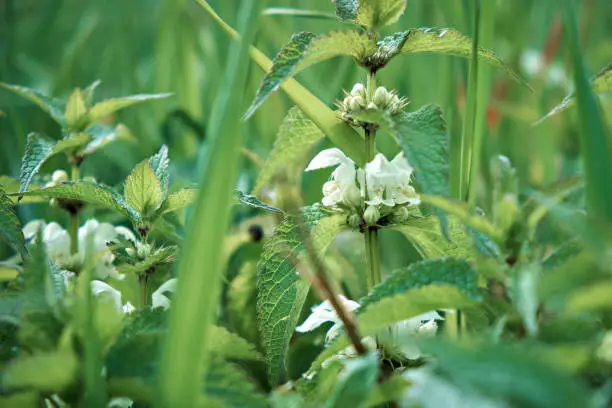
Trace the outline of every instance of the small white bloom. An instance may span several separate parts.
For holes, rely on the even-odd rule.
[[[69,178],[67,172],[63,170],[57,170],[53,172],[51,179],[54,184],[57,184],[65,182],[69,180]]]
[[[169,308],[171,303],[170,299],[165,294],[166,292],[173,293],[175,291],[178,279],[176,278],[172,278],[167,281],[160,286],[152,295],[152,307],[155,308],[161,307],[161,308],[165,309]]]
[[[94,296],[103,297],[107,297],[111,299],[115,305],[118,311],[124,311],[124,306],[122,302],[122,293],[105,282],[98,280],[91,281],[91,286],[92,292]]]
[[[421,357],[421,353],[412,340],[416,337],[431,337],[435,335],[437,331],[437,321],[445,319],[435,311],[432,311],[397,323],[390,328],[389,337],[383,336],[384,342],[388,342],[391,350],[396,350],[405,358],[413,360]]]
[[[365,86],[361,83],[358,83],[354,85],[350,93],[353,96],[364,96],[366,92],[366,90]]]
[[[397,178],[394,173],[395,167],[391,165],[383,154],[378,153],[371,162],[367,163],[365,167],[365,174],[368,196],[367,204],[374,206],[381,204],[392,207],[395,203],[391,194],[391,189],[395,184]]]
[[[23,233],[26,240],[29,241],[35,238],[38,231],[45,228],[46,226],[46,222],[42,220],[33,220],[27,223],[23,228]]]
[[[319,327],[326,322],[330,322],[334,323],[326,335],[326,340],[329,344],[338,334],[343,324],[327,299],[319,305],[311,309],[311,314],[300,326],[296,327],[296,331],[302,333],[311,331]],[[338,295],[340,300],[347,310],[352,312],[357,309],[360,305],[356,302],[348,299],[342,295]]]
[[[351,206],[359,206],[361,197],[359,188],[356,183],[357,172],[354,162],[349,158],[339,149],[335,148],[331,148],[322,151],[313,158],[305,170],[310,171],[330,167],[337,166],[331,175],[331,180],[325,183],[323,187],[323,191],[324,197],[322,201],[323,205],[328,206],[334,206],[340,203]]]

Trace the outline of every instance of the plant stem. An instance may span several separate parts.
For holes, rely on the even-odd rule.
[[[70,247],[70,251],[72,255],[78,253],[78,237],[79,221],[79,217],[78,210],[76,209],[70,212],[70,216],[69,233],[71,242]],[[80,177],[79,165],[73,161],[71,171],[71,181],[74,182],[78,181]]]
[[[148,276],[144,275],[140,280],[141,290],[141,297],[140,302],[141,304],[141,308],[145,309],[148,305]]]

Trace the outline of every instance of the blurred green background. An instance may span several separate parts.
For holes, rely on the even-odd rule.
[[[125,123],[132,131],[136,141],[113,144],[86,161],[83,172],[111,186],[121,182],[135,164],[165,143],[170,146],[174,182],[183,185],[195,181],[198,152],[207,149],[206,124],[215,100],[230,40],[192,0],[0,0],[0,81],[25,85],[59,97],[66,97],[74,87],[84,87],[99,78],[102,82],[97,98],[148,92],[174,92],[174,97],[129,108],[110,120]],[[576,114],[572,109],[534,128],[533,123],[558,103],[570,90],[569,74],[566,70],[567,52],[562,36],[560,5],[556,0],[497,1],[493,37],[482,39],[481,45],[493,49],[535,87],[533,94],[497,71],[492,73],[482,156],[484,169],[494,153],[510,156],[525,186],[537,187],[578,172],[578,148]],[[429,102],[443,106],[451,136],[461,134],[468,59],[424,54],[395,59],[379,76],[379,83],[412,99],[411,110]],[[59,139],[59,129],[38,107],[3,90],[0,95],[0,172],[17,178],[28,132],[37,131]],[[612,2],[605,0],[585,0],[577,2],[585,64],[592,75],[612,60]],[[386,29],[388,33],[414,27],[449,26],[470,36],[472,30],[473,0],[409,0],[406,12],[398,24]],[[262,22],[256,45],[272,57],[295,31],[323,33],[343,26],[332,18],[308,18],[274,14],[269,9]],[[326,62],[297,76],[318,97],[330,105],[356,82],[366,80],[353,62],[345,59]],[[245,147],[261,159],[266,159],[276,135],[278,125],[291,105],[281,93],[275,94],[248,123]],[[298,8],[319,11],[333,17],[331,0],[270,0],[268,8]],[[309,204],[320,199],[320,187],[327,174],[316,172],[303,177],[305,200]],[[246,155],[238,187],[248,192],[258,175],[253,154]],[[234,25],[240,0],[210,1],[226,22]],[[60,217],[45,205],[19,205],[21,219]],[[252,67],[245,100],[251,100],[262,78],[262,72]],[[395,154],[393,143],[383,135],[378,145],[387,155]],[[43,174],[67,165],[57,158],[44,165]],[[611,104],[602,104],[609,114]],[[483,192],[488,183],[479,184]],[[286,171],[300,172],[302,167]]]

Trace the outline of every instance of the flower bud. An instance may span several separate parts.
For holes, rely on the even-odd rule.
[[[53,172],[51,179],[53,184],[57,184],[65,182],[69,180],[67,172],[63,170],[57,170]]]
[[[372,102],[371,102],[367,105],[366,109],[371,110],[376,110],[378,109],[377,105]]]
[[[361,198],[362,200],[361,194],[359,190],[356,186],[351,187],[353,188],[349,188],[344,192],[343,196],[343,200],[346,205],[353,207],[359,208],[361,205]]]
[[[139,243],[137,246],[137,253],[138,257],[142,259],[146,259],[151,253],[151,247],[149,244],[143,243]]]
[[[360,227],[361,221],[361,217],[358,215],[360,214],[352,213],[354,214],[350,214],[347,219],[347,224],[352,228],[356,229]]]
[[[60,208],[60,204],[57,198],[51,198],[49,203],[52,208]]]
[[[371,226],[376,224],[380,218],[380,213],[377,207],[375,206],[368,206],[364,214],[364,219],[367,224]]]
[[[385,87],[378,87],[375,92],[374,94],[373,101],[375,105],[381,108],[383,108],[387,106],[389,98],[389,94]]]
[[[362,97],[361,96],[357,96],[351,98],[348,106],[351,111],[358,111],[362,109],[363,109],[364,102]]]
[[[359,96],[363,97],[365,94],[366,89],[365,88],[363,84],[359,83],[358,83],[354,85],[350,93],[353,96]]]
[[[409,218],[409,209],[404,206],[400,206],[402,207],[397,207],[394,211],[391,216],[391,220],[392,222],[397,224],[401,223],[405,221]]]

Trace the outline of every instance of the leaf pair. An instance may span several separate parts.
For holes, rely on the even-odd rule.
[[[396,23],[405,11],[407,0],[332,0],[335,7],[337,16],[343,21],[352,22],[359,25],[369,32],[376,32],[379,28]]]

